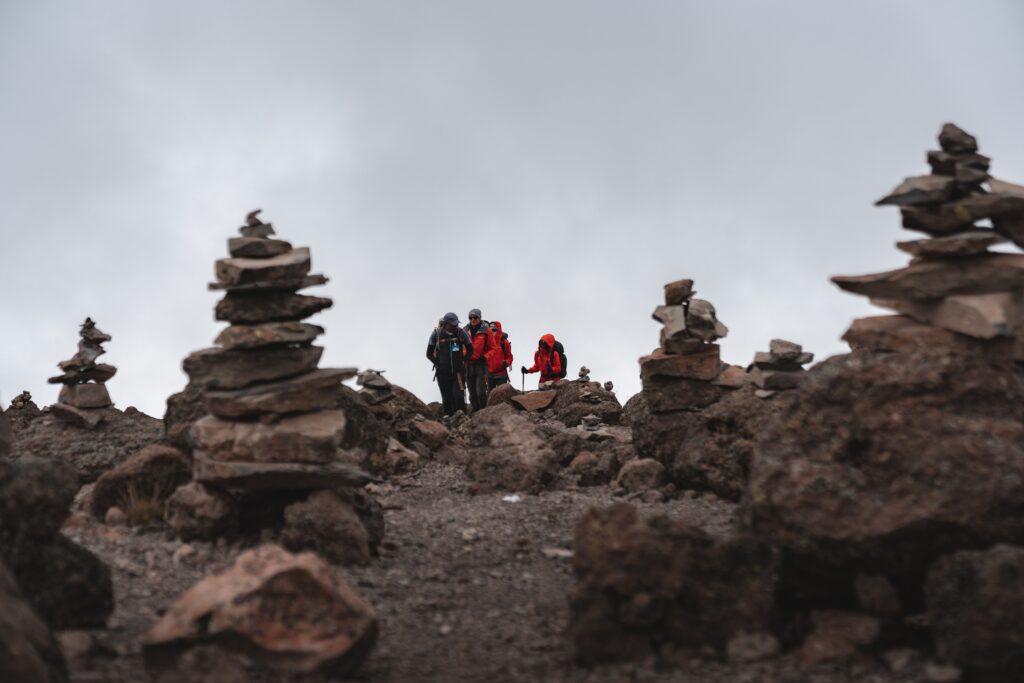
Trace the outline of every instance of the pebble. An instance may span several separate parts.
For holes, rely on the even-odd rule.
[[[128,522],[125,514],[119,507],[113,506],[108,508],[105,514],[104,520],[107,525],[112,526],[123,526]]]
[[[925,666],[925,679],[931,683],[955,683],[961,680],[962,672],[958,667],[948,664],[941,664],[930,661]]]
[[[196,551],[194,547],[186,543],[178,547],[174,552],[172,556],[172,561],[175,566],[179,565],[195,555],[196,555]]]

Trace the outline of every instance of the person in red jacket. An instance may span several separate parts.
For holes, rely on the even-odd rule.
[[[513,360],[511,345],[508,339],[508,335],[503,332],[501,323],[493,320],[490,324],[493,339],[495,343],[492,349],[487,353],[488,371],[488,389],[493,390],[496,386],[510,382],[507,370],[512,366]]]
[[[466,360],[467,380],[471,404],[473,411],[483,409],[487,402],[488,372],[487,353],[496,346],[489,324],[483,320],[480,309],[471,309],[468,314],[469,322],[464,328],[472,342],[471,356]]]
[[[531,374],[537,371],[541,372],[540,383],[551,382],[557,382],[561,376],[561,358],[554,348],[556,341],[554,335],[549,333],[542,336],[538,345],[538,349],[535,353],[534,364],[531,368],[522,367],[521,371],[525,374]]]

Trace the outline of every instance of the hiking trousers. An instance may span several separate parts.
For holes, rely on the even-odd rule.
[[[442,400],[443,412],[445,416],[453,415],[456,411],[461,411],[465,412],[464,397],[464,392],[459,389],[458,375],[445,375],[438,372],[437,381],[441,392]]]
[[[487,366],[485,360],[468,364],[467,369],[467,382],[469,390],[471,404],[474,411],[482,409],[487,405],[487,389],[488,375]]]
[[[500,385],[506,384],[511,381],[507,372],[499,375],[491,374],[488,379],[488,389],[490,391]]]

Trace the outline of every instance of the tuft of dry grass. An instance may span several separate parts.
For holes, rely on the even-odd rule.
[[[157,484],[152,491],[145,491],[137,482],[131,482],[126,488],[120,499],[118,507],[123,510],[127,523],[131,526],[145,526],[161,522],[163,518],[165,500],[169,497],[171,492],[162,489],[167,488]]]

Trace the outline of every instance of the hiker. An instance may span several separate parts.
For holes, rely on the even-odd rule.
[[[540,384],[559,381],[565,374],[563,355],[560,351],[559,345],[556,341],[554,335],[549,333],[544,335],[540,338],[534,360],[534,364],[531,368],[521,367],[522,374],[531,374],[538,371],[541,373]]]
[[[487,389],[488,367],[486,355],[495,345],[489,324],[482,320],[480,309],[473,308],[468,313],[469,323],[463,328],[471,340],[472,352],[468,359],[466,379],[469,388],[470,402],[474,411],[484,408],[487,402]]]
[[[493,339],[495,343],[493,347],[487,354],[488,372],[488,391],[492,390],[497,386],[508,383],[510,379],[507,371],[512,366],[513,358],[511,347],[507,334],[503,332],[502,326],[499,321],[492,321],[490,325]]]
[[[467,334],[460,326],[460,321],[455,313],[449,312],[444,315],[430,336],[426,352],[427,358],[434,364],[435,376],[441,392],[444,415],[449,416],[460,410],[465,412],[464,395],[466,368],[465,359],[472,347],[472,342]]]

